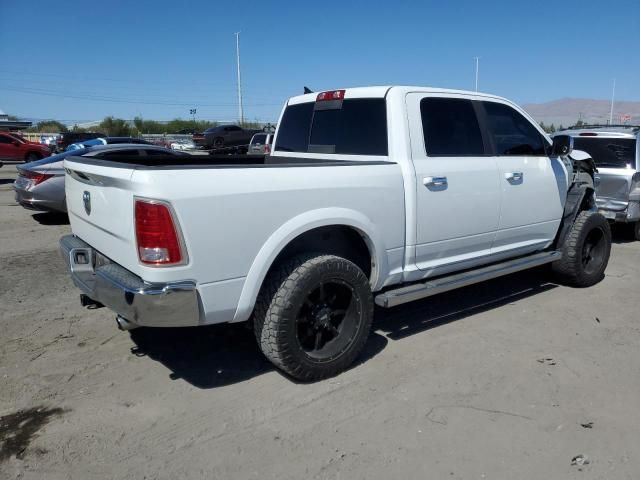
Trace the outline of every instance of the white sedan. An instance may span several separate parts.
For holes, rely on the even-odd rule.
[[[170,148],[173,150],[193,150],[197,149],[193,141],[189,140],[175,140],[177,141],[172,141],[170,144]]]

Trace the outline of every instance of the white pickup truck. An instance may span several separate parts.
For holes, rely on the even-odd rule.
[[[419,87],[360,87],[291,97],[282,112],[270,157],[195,158],[188,165],[172,156],[120,156],[110,159],[66,158],[66,196],[73,235],[61,238],[60,246],[84,305],[111,307],[121,328],[194,326],[226,322],[251,321],[261,350],[274,364],[297,379],[313,380],[337,374],[352,363],[367,341],[375,305],[389,307],[517,271],[549,263],[566,284],[588,287],[603,278],[609,257],[612,237],[607,221],[596,212],[593,181],[595,167],[586,154],[573,150],[571,137],[559,136],[552,141],[524,111],[506,99],[479,93]]]

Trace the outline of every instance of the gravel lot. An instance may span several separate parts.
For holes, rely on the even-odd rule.
[[[640,475],[640,328],[637,294],[640,290],[640,245],[618,231],[605,281],[585,291],[558,286],[541,270],[519,274],[387,311],[377,311],[374,332],[361,363],[337,378],[313,384],[297,384],[273,369],[260,354],[249,331],[242,326],[119,332],[108,309],[84,310],[57,253],[57,239],[70,230],[65,217],[32,213],[14,204],[11,184],[16,174],[13,165],[0,170],[0,479],[188,478],[257,479],[342,478],[558,479],[563,478],[637,479]],[[582,466],[571,462],[578,454],[588,457]]]

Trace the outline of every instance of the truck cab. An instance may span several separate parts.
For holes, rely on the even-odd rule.
[[[550,156],[551,140],[523,110],[507,100],[490,95],[419,87],[372,87],[331,92],[337,99],[317,102],[316,94],[301,95],[290,100],[281,118],[274,146],[274,155],[288,158],[392,161],[402,168],[407,221],[405,227],[406,252],[402,259],[403,270],[402,281],[409,281],[472,267],[510,256],[525,254],[546,248],[554,239],[562,217],[569,179],[566,164],[559,156]]]

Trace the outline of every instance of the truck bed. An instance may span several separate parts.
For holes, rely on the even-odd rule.
[[[321,166],[375,165],[393,163],[384,161],[354,161],[271,156],[266,156],[262,154],[241,154],[237,155],[214,154],[210,155],[193,155],[189,158],[181,158],[174,155],[159,156],[132,156],[122,155],[110,158],[79,157],[69,157],[68,160],[75,163],[108,167],[141,170],[168,170],[226,168],[280,168],[290,166],[308,167]]]

